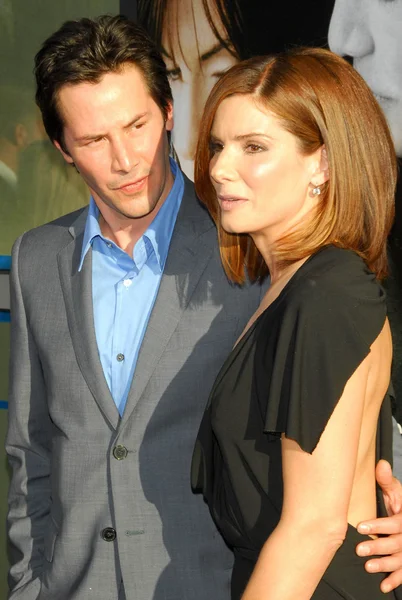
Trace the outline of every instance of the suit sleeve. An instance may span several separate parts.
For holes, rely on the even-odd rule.
[[[11,479],[9,491],[9,509],[7,522],[11,565],[9,575],[10,600],[18,599],[33,600],[38,596],[40,589],[40,575],[43,569],[44,536],[48,523],[51,499],[50,476],[50,456],[51,422],[47,409],[46,390],[41,364],[34,338],[31,331],[24,301],[20,276],[20,255],[24,237],[20,237],[14,245],[12,256],[11,287],[11,338],[10,361],[9,417],[6,441],[6,449],[11,470]]]

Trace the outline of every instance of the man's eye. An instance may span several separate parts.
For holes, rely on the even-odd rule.
[[[95,138],[89,141],[87,145],[94,145],[98,143],[103,140],[103,137],[98,137],[100,138]]]

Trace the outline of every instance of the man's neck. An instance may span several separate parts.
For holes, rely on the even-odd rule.
[[[93,197],[100,211],[99,222],[100,229],[103,235],[113,241],[123,250],[131,256],[133,252],[135,245],[151,224],[169,195],[174,185],[174,177],[169,167],[167,182],[157,204],[152,211],[148,214],[138,218],[128,218],[121,215],[111,208],[103,203],[99,202]]]
[[[150,214],[138,219],[131,219],[129,223],[127,219],[121,220],[116,219],[112,220],[110,219],[106,220],[102,213],[102,209],[100,209],[99,224],[102,234],[112,241],[129,255],[132,256],[135,245],[151,224],[159,209],[159,204],[158,206],[158,210],[154,209]]]

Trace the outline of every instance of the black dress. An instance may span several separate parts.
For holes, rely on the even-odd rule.
[[[279,521],[283,500],[283,492],[280,433],[284,432],[307,452],[313,452],[347,381],[369,352],[370,346],[382,330],[386,316],[385,293],[363,261],[352,251],[327,246],[309,258],[292,277],[275,301],[259,316],[228,357],[215,382],[198,434],[192,464],[192,486],[194,491],[202,492],[217,526],[228,545],[233,549],[235,559],[232,580],[232,599],[237,600],[241,597],[263,545]],[[366,538],[349,525],[345,542],[336,554],[313,595],[314,600],[370,600],[397,597],[394,592],[384,596],[379,586],[384,574],[368,574],[363,567],[366,560],[355,555],[355,546]],[[377,458],[392,459],[392,431],[389,393],[382,404],[377,433]],[[385,516],[381,494],[378,492],[378,515]]]

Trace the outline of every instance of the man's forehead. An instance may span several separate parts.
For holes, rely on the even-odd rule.
[[[116,70],[111,70],[104,73],[95,79],[89,77],[81,81],[66,82],[59,87],[58,95],[70,95],[70,92],[82,92],[96,90],[96,93],[103,89],[110,89],[130,86],[135,87],[140,91],[148,92],[148,87],[142,72],[135,64],[127,63]]]
[[[105,131],[111,127],[123,127],[141,117],[153,114],[160,110],[151,96],[147,88],[139,90],[138,86],[129,86],[117,87],[105,85],[99,87],[95,84],[85,86],[80,84],[66,88],[60,90],[58,101],[58,110],[65,127],[71,129],[72,133],[77,136],[87,132]]]
[[[121,109],[132,106],[134,111],[143,111],[147,105],[148,110],[152,110],[151,106],[153,99],[142,75],[137,68],[129,70],[105,73],[99,81],[86,81],[74,83],[67,83],[60,87],[57,94],[57,101],[58,109],[67,114],[78,109],[85,113],[94,110],[102,110],[115,106]]]

